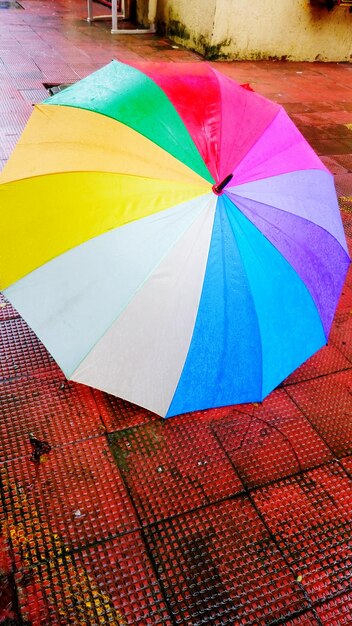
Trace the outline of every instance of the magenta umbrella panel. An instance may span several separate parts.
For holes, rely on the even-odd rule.
[[[148,408],[165,417],[195,410],[260,400],[326,343],[349,263],[349,258],[332,176],[280,106],[244,88],[205,63],[127,65],[114,62],[39,105],[33,125],[26,130],[19,146],[19,182],[12,181],[11,160],[2,189],[13,220],[23,225],[23,238],[30,236],[32,222],[41,226],[34,231],[25,268],[8,278],[5,293],[49,349],[69,379],[94,386]],[[32,202],[35,222],[27,209],[16,217],[29,193],[29,178],[37,191]],[[36,201],[41,188],[50,199],[50,205]],[[58,183],[66,199],[65,206],[56,201]],[[55,242],[57,258],[50,256]]]

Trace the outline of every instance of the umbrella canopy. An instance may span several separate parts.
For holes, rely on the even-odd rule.
[[[349,262],[332,176],[287,116],[283,108],[240,86],[206,64],[145,64],[133,67],[115,61],[36,107],[14,152],[1,174],[0,289],[39,336],[69,379],[102,389],[167,417],[187,411],[260,400],[326,342]]]

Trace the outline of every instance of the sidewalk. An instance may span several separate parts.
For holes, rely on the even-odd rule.
[[[328,346],[314,356],[259,405],[246,405],[206,411],[162,421],[143,409],[81,385],[67,382],[48,353],[9,304],[0,295],[0,625],[13,626],[179,625],[254,626],[285,624],[292,626],[344,626],[352,624],[352,273],[350,269],[337,311]],[[119,60],[202,61],[199,56],[155,35],[111,36],[109,22],[86,24],[86,3],[69,0],[20,0],[23,8],[0,9],[0,169],[9,156],[31,112],[33,104],[48,97],[48,86],[75,82],[114,58]],[[347,238],[352,254],[352,64],[257,62],[215,63],[217,68],[241,83],[249,83],[258,92],[281,103],[334,175]],[[53,447],[40,466],[31,462],[30,431]]]

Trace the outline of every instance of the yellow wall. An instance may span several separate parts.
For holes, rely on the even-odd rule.
[[[175,41],[195,50],[209,58],[226,57],[233,59],[285,58],[292,60],[352,61],[352,15],[347,7],[343,8],[339,7],[330,12],[319,6],[313,6],[309,0],[158,0],[157,24]]]

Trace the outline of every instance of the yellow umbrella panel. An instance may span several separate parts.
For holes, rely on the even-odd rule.
[[[208,192],[211,185],[195,172],[147,138],[121,123],[94,112],[61,106],[39,105],[35,110],[12,156],[3,171],[0,179],[1,229],[1,253],[0,288],[4,289],[47,261],[80,244],[111,229],[160,211]]]

